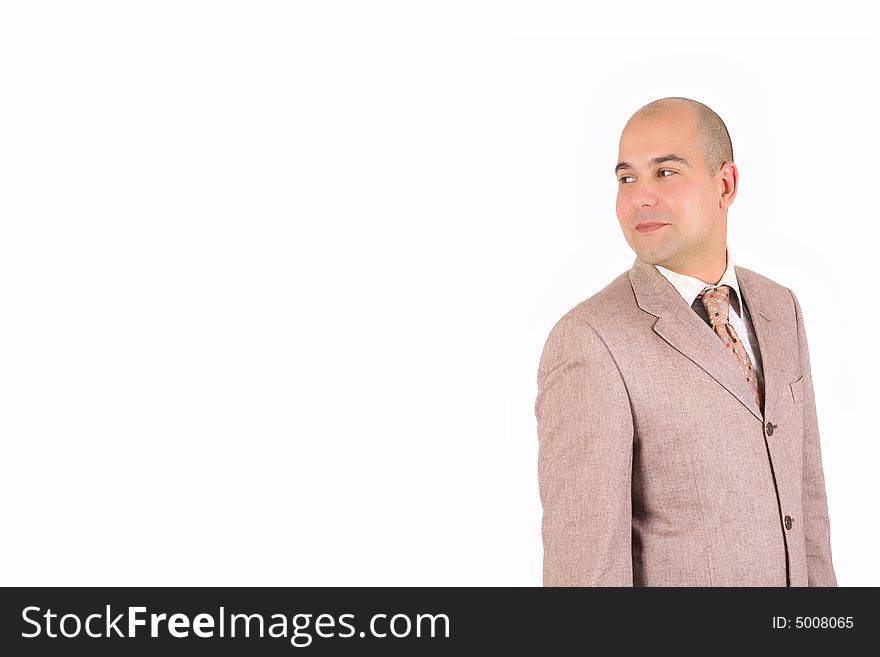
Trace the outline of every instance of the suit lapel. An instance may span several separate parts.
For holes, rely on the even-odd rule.
[[[779,299],[775,291],[764,283],[764,279],[751,271],[735,266],[737,279],[744,302],[751,318],[758,342],[758,349],[761,356],[764,382],[764,417],[771,417],[779,398],[781,386],[784,382],[784,360],[790,346],[783,343],[778,329],[783,326],[785,319],[780,310],[785,307],[784,300]]]
[[[726,352],[718,336],[685,302],[668,280],[654,266],[636,260],[629,274],[637,303],[641,309],[657,317],[653,330],[665,341],[704,370],[747,408],[755,417],[763,422],[763,418],[747,385],[735,362]],[[772,343],[772,327],[770,322],[762,317],[756,324],[756,332],[762,348],[765,338]],[[749,311],[755,313],[752,300],[760,307],[758,292],[748,295]],[[764,360],[765,382],[767,378],[767,364]],[[739,269],[737,268],[738,281],[742,290],[743,283],[739,278]]]

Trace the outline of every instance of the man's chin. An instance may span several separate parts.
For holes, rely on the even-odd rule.
[[[642,251],[636,251],[637,258],[644,263],[651,265],[661,265],[668,260],[667,254],[654,251]]]

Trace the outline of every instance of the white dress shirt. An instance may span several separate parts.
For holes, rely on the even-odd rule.
[[[697,278],[672,271],[656,264],[656,269],[669,281],[687,304],[709,325],[708,314],[699,297],[705,289],[725,285],[731,287],[730,300],[729,321],[743,344],[751,360],[753,368],[757,376],[759,389],[763,396],[764,388],[764,381],[762,363],[757,339],[747,307],[743,304],[729,247],[726,251],[727,267],[719,282],[715,285],[709,284]]]

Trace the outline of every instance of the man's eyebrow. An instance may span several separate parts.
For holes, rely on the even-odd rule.
[[[653,158],[649,163],[653,165],[657,165],[669,161],[677,162],[686,166],[691,167],[687,160],[678,155],[672,154],[668,154],[663,156]]]
[[[689,167],[691,166],[687,160],[675,154],[667,154],[653,158],[648,162],[649,166],[658,165],[662,163],[671,161],[679,163]],[[622,169],[633,169],[634,167],[629,163],[625,161],[620,161],[615,167],[615,174]]]

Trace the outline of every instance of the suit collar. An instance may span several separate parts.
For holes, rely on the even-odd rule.
[[[730,295],[731,304],[738,314],[742,314],[741,303],[741,293],[731,252],[728,246],[726,250],[727,266],[720,280],[714,285],[705,282],[696,277],[683,274],[673,271],[659,265],[653,265],[675,288],[689,306],[693,305],[694,301],[700,296],[705,289],[725,285],[731,288],[734,293]]]
[[[762,359],[764,379],[764,409],[758,409],[753,397],[734,360],[726,355],[718,336],[688,305],[672,284],[653,266],[636,259],[628,274],[638,306],[657,318],[652,329],[665,341],[704,370],[726,389],[762,422],[777,402],[786,346],[779,343],[774,324],[781,325],[782,301],[768,280],[742,267],[735,267],[740,293],[752,319]]]

